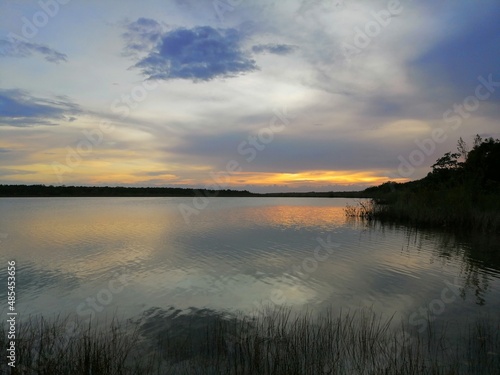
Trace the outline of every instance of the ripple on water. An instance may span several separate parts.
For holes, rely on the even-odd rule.
[[[104,310],[119,309],[134,315],[150,308],[168,309],[209,308],[215,311],[252,310],[261,303],[277,301],[298,307],[335,305],[340,308],[370,305],[382,312],[412,311],[438,297],[449,280],[458,280],[467,295],[443,313],[443,317],[447,314],[500,308],[500,262],[494,257],[495,241],[486,238],[468,239],[432,231],[415,231],[399,226],[346,220],[342,212],[347,200],[323,199],[235,199],[213,198],[208,206],[186,224],[178,208],[179,204],[191,204],[193,200],[182,198],[120,198],[90,199],[68,199],[0,200],[0,228],[10,236],[1,242],[5,249],[0,255],[1,261],[15,257],[22,282],[26,309],[34,311],[58,310],[62,307],[74,311],[80,302],[106,288],[116,275],[130,274],[130,282]],[[327,250],[321,247],[318,238],[339,245]]]

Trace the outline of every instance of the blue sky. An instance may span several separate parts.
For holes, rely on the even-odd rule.
[[[50,184],[217,187],[269,191],[353,190],[390,180],[403,181],[424,177],[442,153],[453,150],[459,137],[471,142],[474,135],[500,137],[498,120],[500,112],[500,4],[496,1],[381,1],[331,0],[255,1],[241,0],[133,1],[25,0],[0,3],[0,183],[39,183]]]

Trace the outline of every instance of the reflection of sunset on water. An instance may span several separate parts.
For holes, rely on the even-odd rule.
[[[35,250],[32,246],[21,246],[16,252],[18,259],[26,259],[42,263],[53,257],[64,259],[68,257],[64,263],[52,260],[50,267],[55,266],[63,272],[69,272],[81,276],[114,264],[121,264],[125,262],[135,262],[150,256],[152,251],[160,246],[164,238],[170,237],[175,229],[176,212],[158,209],[140,210],[134,209],[134,205],[116,205],[120,200],[98,197],[97,204],[89,205],[80,200],[84,204],[80,204],[74,199],[59,198],[55,203],[37,199],[32,205],[38,209],[9,215],[10,219],[15,221],[17,216],[23,216],[24,228],[22,234],[23,242],[37,245]],[[165,221],[172,224],[165,226]],[[175,248],[168,248],[173,252]]]
[[[346,219],[342,207],[295,206],[284,206],[253,207],[245,209],[244,214],[246,217],[262,225],[271,225],[277,227],[289,228],[294,227],[300,228],[316,226],[323,227],[334,227],[342,225]]]
[[[358,200],[338,198],[210,198],[206,207],[191,216],[190,224],[185,224],[178,205],[192,203],[192,198],[116,198],[80,198],[5,199],[1,201],[0,228],[10,235],[1,241],[6,251],[0,255],[14,258],[22,267],[25,311],[53,313],[55,307],[72,311],[86,297],[97,293],[119,274],[130,274],[129,286],[113,300],[113,307],[132,315],[151,307],[189,309],[193,307],[229,311],[239,310],[248,312],[276,295],[287,305],[299,309],[310,307],[320,309],[327,307],[342,308],[373,307],[376,311],[390,315],[397,311],[404,314],[424,304],[443,288],[443,279],[465,285],[465,294],[474,298],[454,302],[457,308],[474,309],[477,301],[498,311],[498,267],[487,272],[470,262],[463,240],[452,246],[447,238],[428,236],[426,232],[408,234],[403,227],[383,225],[372,221],[348,220],[342,211],[346,204],[355,205]],[[479,245],[468,245],[471,249],[497,247],[495,240]],[[451,318],[455,312],[447,310],[443,317]]]

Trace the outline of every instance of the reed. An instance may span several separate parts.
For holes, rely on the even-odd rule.
[[[406,324],[396,325],[392,318],[385,319],[366,309],[335,314],[330,311],[316,316],[309,312],[296,314],[286,307],[261,311],[254,318],[242,315],[212,319],[201,329],[198,323],[190,326],[180,335],[170,335],[167,328],[158,342],[140,332],[140,327],[128,325],[115,320],[103,328],[88,326],[76,337],[61,341],[67,320],[58,318],[48,321],[42,318],[32,318],[21,324],[17,345],[18,365],[16,373],[23,374],[218,374],[315,374],[431,374],[435,375],[484,374],[498,374],[500,367],[500,322],[476,321],[462,326],[462,331],[450,330],[429,322],[429,329],[423,333],[416,332]],[[5,326],[0,333],[2,348],[7,346]],[[6,358],[2,355],[0,362],[2,373],[7,373]]]
[[[463,191],[458,189],[451,191],[421,191],[417,193],[409,191],[395,192],[374,198],[368,202],[359,202],[357,206],[348,206],[344,209],[346,216],[367,219],[375,219],[388,222],[393,222],[422,227],[443,228],[484,232],[498,232],[500,228],[500,197],[496,195],[486,195],[472,199]]]
[[[344,209],[344,212],[346,216],[351,218],[355,217],[369,220],[373,218],[375,211],[375,200],[366,200],[362,201],[358,201],[356,205],[349,205],[348,203]]]

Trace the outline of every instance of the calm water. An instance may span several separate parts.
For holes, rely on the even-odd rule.
[[[391,226],[347,220],[342,209],[353,200],[339,199],[242,198],[211,198],[208,206],[186,223],[179,211],[179,204],[192,205],[192,198],[35,198],[30,199],[0,199],[0,259],[4,269],[12,258],[17,262],[17,310],[25,316],[39,313],[50,316],[61,312],[85,318],[91,316],[102,317],[115,315],[146,321],[151,316],[182,312],[211,311],[230,313],[238,310],[250,313],[263,305],[285,304],[294,308],[320,311],[326,308],[343,309],[368,306],[379,313],[398,316],[417,325],[427,308],[437,320],[458,322],[479,315],[496,315],[500,309],[500,239],[494,236],[464,237],[432,231],[413,231],[401,226]],[[2,272],[0,278],[0,300],[6,300],[6,273]]]

